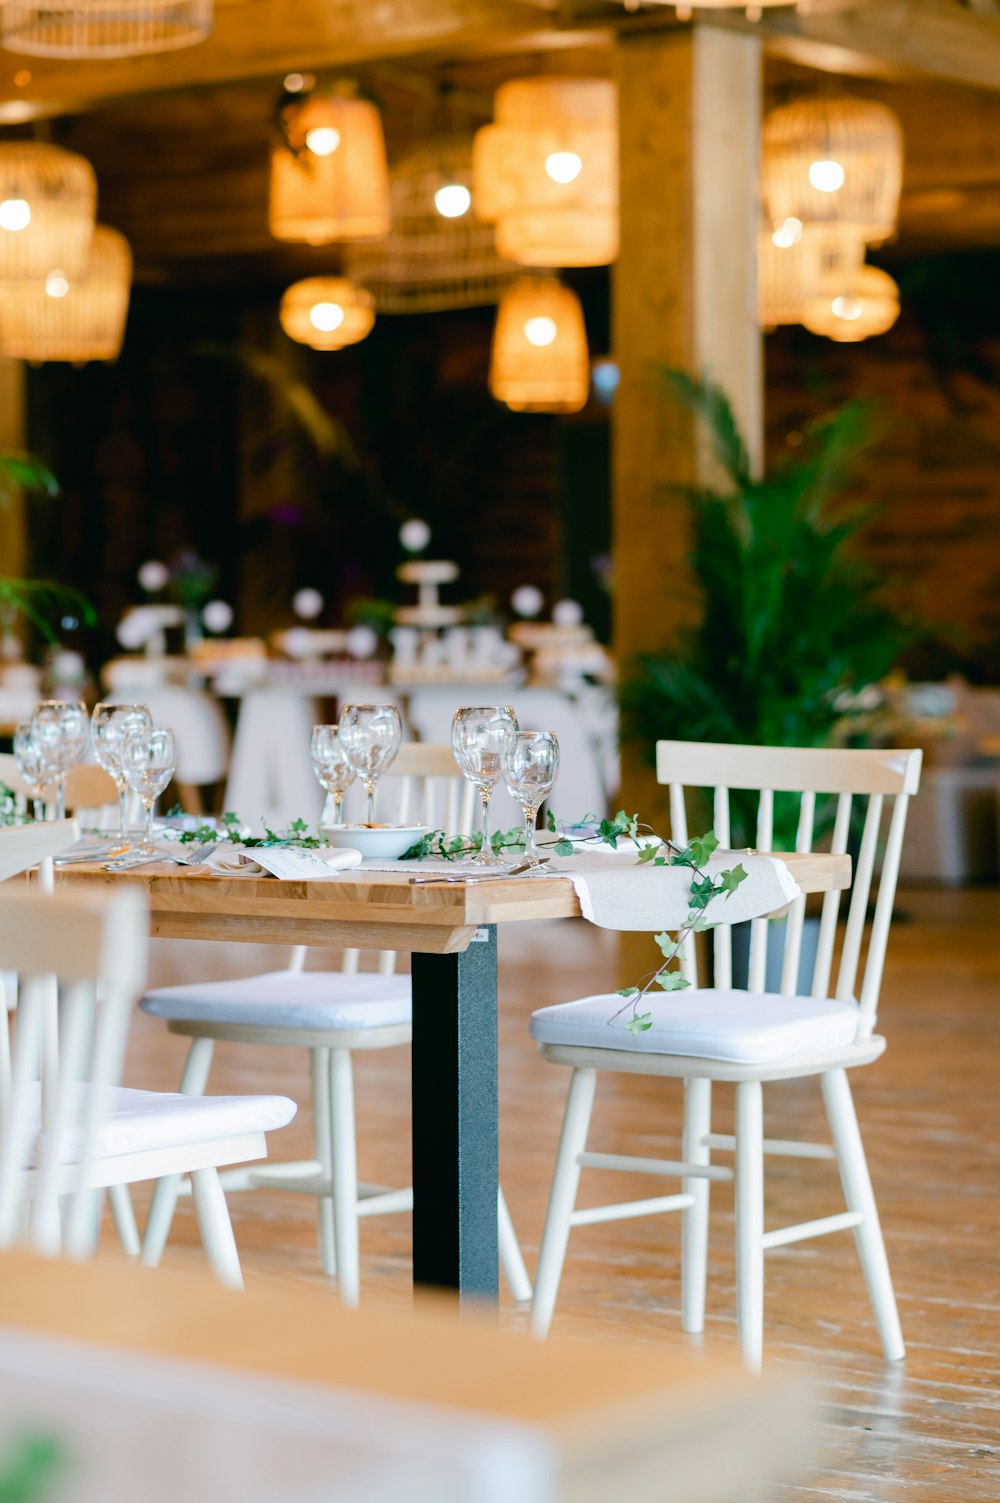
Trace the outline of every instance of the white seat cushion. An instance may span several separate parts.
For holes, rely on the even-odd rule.
[[[164,1019],[309,1030],[363,1029],[410,1023],[411,1017],[410,976],[361,973],[279,971],[237,980],[169,987],[149,992],[140,1005],[144,1011]]]
[[[112,1091],[110,1112],[98,1135],[96,1157],[107,1158],[153,1150],[173,1148],[256,1132],[269,1132],[289,1124],[298,1109],[292,1100],[279,1096],[193,1096],[118,1088]],[[69,1133],[65,1160],[75,1162],[79,1144],[79,1128]],[[87,1086],[77,1087],[79,1105],[73,1112],[77,1122],[82,1116]]]
[[[606,993],[535,1011],[530,1022],[531,1037],[541,1043],[688,1056],[748,1064],[771,1063],[852,1043],[857,1025],[857,1009],[854,1003],[735,990],[694,988],[666,994],[659,991],[642,998],[639,1013],[652,1012],[652,1027],[633,1036],[624,1026],[631,1015],[631,1003],[619,995]],[[608,1022],[622,1008],[626,1008],[610,1027]]]

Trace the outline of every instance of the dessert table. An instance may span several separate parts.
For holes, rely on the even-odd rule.
[[[167,863],[111,873],[85,863],[57,870],[58,883],[88,883],[113,892],[123,883],[142,886],[149,898],[153,937],[394,950],[412,955],[413,1262],[416,1283],[457,1290],[463,1298],[496,1301],[498,1280],[497,1221],[497,930],[506,924],[579,917],[582,910],[572,883],[561,876],[505,877],[486,882],[410,884],[411,872],[355,871],[322,881],[282,881],[269,877],[218,875],[202,869],[182,870]],[[852,866],[848,856],[781,853],[803,894],[849,887]]]

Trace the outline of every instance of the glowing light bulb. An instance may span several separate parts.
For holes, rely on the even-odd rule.
[[[344,321],[345,314],[343,308],[338,304],[330,302],[321,302],[316,304],[310,309],[309,316],[311,324],[318,330],[325,333],[334,332]]]
[[[563,185],[572,182],[580,174],[583,165],[581,157],[576,153],[568,151],[552,152],[546,159],[545,170],[552,180]]]
[[[48,296],[59,299],[67,295],[70,285],[65,273],[60,270],[53,270],[48,275],[45,282],[45,291]]]
[[[314,87],[315,79],[313,75],[293,71],[284,77],[283,84],[285,91],[289,93],[299,93],[307,91]]]
[[[313,154],[319,157],[326,157],[332,155],[339,146],[341,138],[339,130],[333,127],[325,126],[317,126],[306,132],[306,145]]]
[[[549,345],[556,339],[557,327],[555,322],[550,316],[536,316],[527,320],[524,326],[524,333],[529,343],[536,347],[541,348]]]
[[[463,216],[471,206],[471,193],[466,186],[452,182],[441,187],[434,193],[434,202],[438,213],[447,218],[454,219]]]
[[[31,208],[25,199],[13,198],[0,202],[0,228],[14,232],[20,231],[27,227],[31,219]]]
[[[800,241],[803,233],[803,223],[796,217],[790,216],[774,229],[771,237],[774,245],[779,248],[789,248]]]
[[[852,322],[860,319],[863,309],[863,300],[857,297],[839,296],[832,300],[831,309],[835,316],[845,321]]]
[[[808,170],[809,183],[818,191],[830,193],[835,192],[843,185],[845,178],[844,170],[839,162],[832,160],[817,160],[812,163]]]

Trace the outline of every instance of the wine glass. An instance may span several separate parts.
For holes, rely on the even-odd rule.
[[[34,819],[40,821],[45,819],[44,790],[52,784],[57,775],[55,767],[48,759],[40,741],[34,734],[31,722],[26,720],[16,726],[13,738],[13,753],[18,769],[32,799]]]
[[[82,702],[51,700],[39,703],[32,714],[30,723],[33,736],[52,769],[57,791],[56,818],[65,818],[65,779],[71,767],[81,759],[86,748],[89,734],[89,722],[86,708]]]
[[[452,748],[457,762],[465,776],[478,787],[482,804],[482,842],[479,852],[472,858],[471,865],[478,867],[492,867],[505,864],[492,850],[489,831],[489,800],[502,775],[501,757],[506,740],[518,729],[516,714],[510,706],[464,707],[455,712],[452,727]]]
[[[378,781],[394,760],[402,740],[402,727],[398,707],[392,703],[344,705],[340,713],[338,727],[340,744],[350,766],[361,779],[367,794],[367,826],[374,826],[374,796]]]
[[[540,858],[536,842],[536,825],[538,810],[553,787],[559,770],[559,747],[557,737],[550,732],[517,731],[508,736],[501,754],[502,774],[507,790],[521,807],[525,823],[525,861],[533,865],[539,864]]]
[[[338,826],[343,824],[343,804],[345,793],[357,775],[347,758],[336,725],[317,725],[312,728],[310,750],[313,769],[318,781],[327,794],[321,819],[321,826]]]
[[[176,762],[175,738],[172,730],[161,726],[131,729],[123,738],[121,759],[123,773],[128,787],[140,797],[145,811],[144,840],[136,848],[137,853],[143,855],[156,855],[156,850],[152,836],[153,812],[156,800],[168,785],[174,773]]]
[[[153,723],[149,707],[143,704],[127,704],[102,702],[95,707],[91,719],[91,736],[97,761],[114,780],[119,797],[119,832],[122,842],[129,843],[128,826],[128,785],[122,765],[122,751],[124,738],[130,731],[151,729]]]

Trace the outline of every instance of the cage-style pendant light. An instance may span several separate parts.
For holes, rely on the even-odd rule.
[[[71,276],[55,268],[37,283],[0,292],[0,352],[33,362],[54,361],[81,364],[94,360],[111,361],[119,355],[124,336],[131,286],[132,256],[125,236],[109,227],[98,225],[94,230],[88,262],[82,277]]]
[[[895,324],[900,312],[898,288],[891,276],[875,266],[864,265],[838,292],[828,292],[807,302],[802,321],[811,332],[839,342],[857,342],[886,332]]]
[[[898,117],[883,104],[854,98],[803,99],[771,111],[765,121],[763,135],[762,186],[768,213],[775,226],[792,217],[807,225],[827,225],[847,229],[868,244],[881,243],[895,233],[902,179],[903,137]]]
[[[377,239],[387,234],[390,226],[390,199],[384,138],[379,112],[374,104],[357,96],[351,85],[340,85],[335,93],[314,95],[290,102],[280,111],[282,138],[273,148],[271,157],[269,223],[272,235],[279,240],[324,244],[333,242]]]
[[[0,12],[0,39],[7,50],[45,57],[77,59],[118,58],[170,51],[197,44],[210,35],[213,23],[213,0],[7,0]]]
[[[291,339],[319,350],[336,350],[364,339],[375,323],[374,301],[370,293],[344,277],[316,277],[303,280],[289,286],[281,300],[279,315],[282,328]]]
[[[520,269],[497,253],[493,230],[478,217],[472,193],[472,140],[466,137],[449,137],[422,143],[411,150],[390,168],[391,228],[388,236],[379,242],[350,246],[346,256],[346,269],[352,278],[372,291],[378,313],[426,312],[493,304]]]
[[[474,200],[479,217],[496,225],[496,247],[502,256],[529,266],[552,267],[608,264],[618,256],[619,232],[617,95],[614,83],[604,78],[537,77],[507,82],[495,96],[495,123],[478,130],[474,144]]]
[[[94,170],[83,157],[48,143],[31,141],[0,142],[0,283],[33,281],[44,277],[55,268],[71,276],[80,276],[86,266],[94,228],[97,188]]]
[[[515,411],[564,413],[578,411],[586,404],[589,388],[589,356],[582,308],[575,293],[555,278],[522,277],[505,292],[499,304],[492,342],[488,387],[495,398]]]
[[[774,229],[762,228],[758,237],[758,283],[759,323],[767,330],[786,324],[802,323],[807,303],[829,289],[835,294],[855,276],[864,258],[864,244],[851,236],[821,228],[805,228],[795,219]]]

